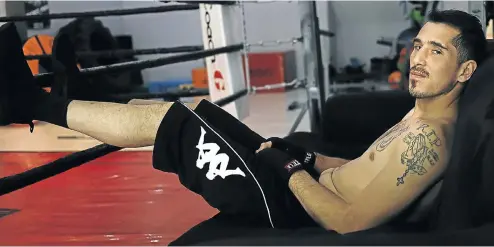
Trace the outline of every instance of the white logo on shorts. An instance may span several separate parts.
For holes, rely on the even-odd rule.
[[[204,143],[204,138],[206,131],[201,127],[201,135],[198,143],[196,147],[199,151],[199,155],[195,165],[200,169],[203,169],[205,164],[209,162],[209,169],[205,176],[210,180],[212,180],[218,176],[225,178],[232,175],[239,175],[245,177],[245,173],[239,168],[232,170],[228,170],[227,168],[229,160],[229,156],[224,153],[218,153],[220,147],[215,143]]]

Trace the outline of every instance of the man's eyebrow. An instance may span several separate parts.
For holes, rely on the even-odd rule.
[[[445,45],[441,44],[440,42],[434,41],[430,41],[426,42],[436,47],[438,47],[445,50],[448,50]],[[413,43],[423,43],[421,39],[417,38],[414,38],[413,41]]]
[[[434,41],[431,41],[427,42],[434,46],[441,48],[445,50],[448,50],[445,45],[442,44],[438,42]]]

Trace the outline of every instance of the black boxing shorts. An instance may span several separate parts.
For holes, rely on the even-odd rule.
[[[153,167],[158,170],[177,174],[180,181],[186,188],[200,195],[213,207],[218,209],[221,213],[231,215],[248,215],[248,219],[255,222],[260,227],[294,228],[309,224],[314,225],[312,220],[289,189],[287,184],[277,176],[270,166],[261,164],[256,160],[255,151],[265,139],[250,129],[223,109],[210,102],[204,100],[193,110],[180,102],[175,102],[164,117],[158,130],[153,151]]]

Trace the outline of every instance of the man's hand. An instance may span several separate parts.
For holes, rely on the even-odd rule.
[[[263,150],[269,148],[271,148],[272,144],[269,140],[268,142],[266,142],[262,143],[258,150],[256,150],[256,153],[258,153]]]
[[[281,138],[276,137],[272,137],[268,139],[267,140],[271,143],[271,147],[285,152],[299,161],[304,165],[304,168],[313,168],[316,160],[316,156],[314,152],[309,152],[305,149],[299,146],[293,144]]]
[[[326,170],[330,168],[335,168],[340,167],[349,162],[350,160],[334,157],[330,157],[318,154],[317,156],[314,152],[314,156],[316,157],[315,164],[313,169],[309,168],[307,170],[316,180],[319,176],[319,174]],[[271,148],[272,144],[271,140],[266,142],[262,143],[258,150],[256,150],[256,154],[257,153],[267,148]]]
[[[281,138],[275,137],[267,138],[267,142],[262,143],[260,147],[256,153],[267,148],[273,148],[282,151],[287,154],[299,161],[302,165],[304,169],[308,172],[314,177],[318,177],[319,174],[314,167],[316,162],[316,154],[313,152],[309,152],[303,148],[299,146],[293,144]]]
[[[301,162],[291,157],[287,154],[279,150],[271,148],[267,148],[257,153],[257,159],[260,164],[272,166],[281,178],[286,181],[287,185],[290,178],[295,172],[300,171],[304,169]]]

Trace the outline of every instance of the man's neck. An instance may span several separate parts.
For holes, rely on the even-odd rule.
[[[436,97],[438,98],[422,99],[417,99],[415,103],[415,107],[412,116],[416,118],[438,119],[451,118],[456,118],[457,112],[458,103],[458,99],[452,100],[446,97]]]

